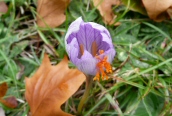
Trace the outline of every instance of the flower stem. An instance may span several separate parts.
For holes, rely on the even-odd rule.
[[[79,105],[78,106],[78,115],[82,115],[82,111],[83,107],[86,102],[89,95],[90,90],[92,86],[93,81],[93,77],[89,75],[86,75],[86,89],[82,98],[80,101]]]

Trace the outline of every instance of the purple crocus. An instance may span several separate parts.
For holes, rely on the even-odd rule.
[[[103,26],[99,24],[92,22],[84,22],[81,17],[80,17],[71,23],[65,37],[65,42],[66,50],[72,63],[77,66],[78,69],[87,75],[91,75],[95,76],[94,80],[99,80],[100,74],[101,74],[103,80],[105,76],[107,79],[107,76],[105,72],[109,73],[113,71],[112,70],[110,64],[113,60],[116,52],[115,51],[111,38],[111,37],[107,29]]]

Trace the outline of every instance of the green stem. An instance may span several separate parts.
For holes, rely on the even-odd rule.
[[[93,81],[93,77],[89,75],[86,75],[86,89],[82,98],[80,101],[79,105],[78,106],[78,115],[82,115],[82,111],[83,107],[86,102],[89,95],[90,90],[92,86]]]

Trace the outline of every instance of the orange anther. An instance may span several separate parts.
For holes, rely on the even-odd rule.
[[[92,79],[95,80],[99,81],[100,76],[98,72],[95,77]]]
[[[103,54],[104,52],[104,50],[99,50],[99,54]]]
[[[107,61],[108,57],[106,55],[102,60],[98,55],[94,56],[99,60],[101,61],[97,63],[97,69],[98,71],[96,75],[93,80],[98,80],[99,82],[100,78],[100,73],[101,75],[102,80],[107,80],[108,78],[109,77],[105,74],[107,73],[112,73],[112,68],[109,62]],[[99,50],[99,54],[103,54],[104,52],[104,50]],[[105,72],[106,70],[106,73]]]

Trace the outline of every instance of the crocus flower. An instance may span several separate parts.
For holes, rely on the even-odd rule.
[[[106,74],[107,73],[111,73],[112,71],[111,65],[109,64],[113,61],[115,54],[115,50],[112,42],[111,37],[107,29],[103,26],[99,24],[92,22],[84,22],[80,16],[78,19],[71,23],[65,37],[65,42],[66,50],[72,63],[81,71],[87,75],[91,75],[95,76],[94,79],[95,80],[99,80],[99,79],[101,75],[103,80],[108,78]]]

